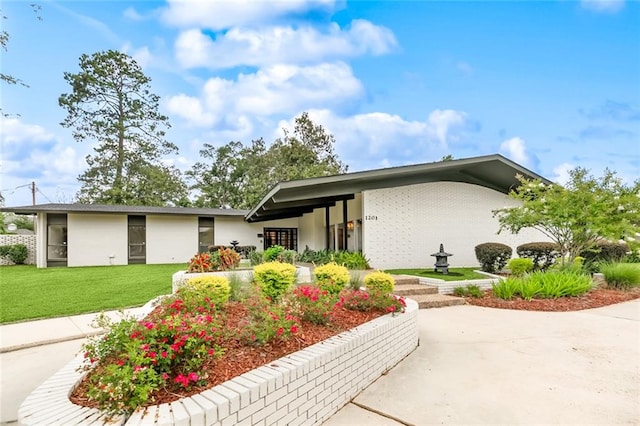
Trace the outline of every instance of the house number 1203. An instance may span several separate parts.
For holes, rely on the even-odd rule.
[[[378,220],[378,217],[375,215],[366,215],[365,218],[365,220],[374,221]]]

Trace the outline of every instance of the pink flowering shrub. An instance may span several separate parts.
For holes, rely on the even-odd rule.
[[[299,331],[300,326],[300,322],[290,307],[280,303],[272,303],[270,299],[263,295],[260,289],[254,289],[253,293],[245,302],[250,314],[242,325],[239,334],[241,341],[247,344],[254,345],[261,345],[276,340],[286,340]]]
[[[312,323],[322,325],[329,323],[332,319],[332,315],[335,310],[341,307],[341,303],[338,296],[332,294],[327,291],[313,285],[304,285],[298,287],[293,291],[288,300],[297,314],[303,319]]]

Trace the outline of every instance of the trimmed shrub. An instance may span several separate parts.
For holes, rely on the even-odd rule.
[[[603,274],[609,287],[620,289],[626,289],[637,286],[640,286],[640,264],[628,263],[604,263],[600,265],[600,270]]]
[[[314,275],[318,286],[322,289],[327,291],[332,294],[337,294],[349,284],[350,280],[350,275],[346,267],[339,265],[333,261],[324,265],[319,266],[314,269]]]
[[[296,268],[292,264],[277,262],[267,262],[262,264],[258,265],[253,268],[254,280],[264,296],[269,297],[271,301],[276,302],[294,285],[296,277]]]
[[[475,254],[481,266],[482,271],[491,273],[502,270],[513,253],[511,247],[501,243],[490,243],[478,244],[475,248]]]
[[[24,264],[28,256],[28,248],[23,244],[13,244],[15,245],[0,246],[0,256],[5,257],[15,264]]]
[[[194,291],[208,297],[214,304],[217,309],[229,300],[231,293],[230,281],[226,277],[220,276],[201,276],[199,277],[194,277],[189,279],[184,288],[183,286],[184,291]]]
[[[364,278],[365,286],[369,292],[374,292],[388,294],[392,293],[394,288],[395,282],[394,278],[389,274],[382,271],[377,271],[369,274]]]
[[[263,260],[266,262],[272,262],[278,260],[278,258],[281,254],[281,253],[285,251],[284,247],[278,245],[274,245],[266,249],[263,254]]]
[[[529,258],[512,258],[507,264],[507,269],[509,269],[511,274],[517,276],[521,276],[533,270],[534,266],[534,261]]]
[[[581,252],[580,256],[584,258],[584,263],[603,262],[618,262],[624,258],[630,250],[629,246],[625,243],[613,243],[606,241],[598,241],[591,249]]]
[[[515,249],[520,258],[527,258],[533,260],[533,270],[547,270],[555,261],[560,255],[557,244],[552,242],[533,242],[520,245]]]

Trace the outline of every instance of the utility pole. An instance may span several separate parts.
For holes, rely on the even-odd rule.
[[[32,195],[32,205],[36,206],[36,188],[35,181],[32,181],[31,189]]]

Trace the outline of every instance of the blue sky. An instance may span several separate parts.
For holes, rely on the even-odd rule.
[[[435,161],[450,153],[456,158],[500,153],[550,179],[563,183],[569,169],[581,165],[599,176],[607,166],[629,183],[640,177],[640,2],[623,0],[490,2],[434,1],[375,1],[291,0],[276,2],[240,0],[224,2],[144,1],[44,1],[37,20],[27,1],[3,1],[1,8],[6,18],[2,24],[11,36],[7,52],[2,53],[2,71],[22,79],[29,87],[1,85],[2,110],[13,115],[1,120],[1,186],[7,207],[31,204],[30,182],[36,181],[38,202],[71,202],[78,188],[76,177],[86,169],[85,156],[91,152],[96,141],[74,142],[70,130],[59,126],[65,115],[56,100],[71,89],[63,80],[63,72],[77,72],[80,55],[114,48],[132,55],[152,79],[151,90],[161,96],[161,109],[170,119],[169,139],[180,147],[180,153],[164,160],[184,170],[193,164],[203,143],[222,145],[234,139],[247,143],[260,136],[271,143],[303,110],[337,137],[336,151],[351,171]]]

